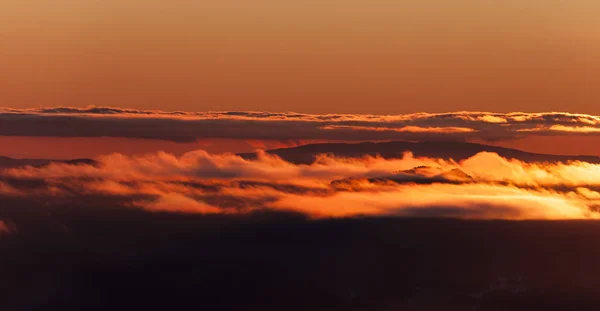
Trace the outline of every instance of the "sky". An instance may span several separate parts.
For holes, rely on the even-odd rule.
[[[511,112],[563,111],[600,114],[600,89],[593,83],[600,78],[600,26],[597,16],[600,4],[592,0],[495,0],[345,1],[322,0],[292,1],[263,0],[143,1],[121,0],[88,1],[70,0],[45,1],[29,0],[4,0],[0,4],[0,105],[14,108],[107,106],[146,109],[196,111],[218,110],[291,111],[309,113],[350,113],[395,114],[417,112],[478,111]]]
[[[490,131],[504,133],[502,125],[482,132],[475,124],[465,124],[453,119],[423,123],[419,138],[439,138],[434,128],[459,126],[474,131],[458,137],[463,140],[546,153],[600,155],[597,142],[600,89],[594,83],[600,79],[600,25],[596,17],[600,7],[597,1],[519,0],[491,1],[487,0],[359,1],[286,1],[264,0],[145,1],[119,0],[92,1],[62,0],[55,1],[7,0],[0,2],[0,108],[0,146],[5,156],[47,158],[93,157],[112,152],[133,155],[163,150],[177,155],[199,149],[215,152],[242,152],[326,141],[375,141],[416,138],[410,122],[387,124],[384,117],[375,123],[363,122],[373,114],[413,120],[410,114],[473,111],[500,113],[501,118],[515,112],[563,112],[586,114],[591,123],[541,119],[527,132],[516,132],[504,137],[490,137]],[[347,114],[360,121],[323,125],[332,127],[318,133],[298,132],[298,128],[270,128],[274,123],[261,117],[243,124],[226,116],[217,135],[203,133],[211,129],[212,117],[192,115],[190,120],[174,120],[165,123],[161,113],[176,111],[190,113],[216,111],[259,111],[271,113],[296,112],[306,114],[288,124],[305,124],[319,115]],[[107,119],[104,112],[91,111],[89,107],[114,107],[113,118],[124,120],[125,131],[113,130],[114,123],[101,124],[92,132],[88,122]],[[141,129],[135,113],[160,118]],[[186,138],[156,136],[156,131],[179,130]],[[66,117],[55,107],[72,107]],[[550,127],[566,125],[574,128],[570,132]],[[521,126],[514,119],[505,126]],[[278,135],[254,135],[263,131]],[[187,128],[180,124],[195,124]]]
[[[377,310],[389,306],[446,305],[451,302],[478,309],[533,300],[555,306],[556,299],[568,302],[592,302],[590,288],[600,288],[587,267],[597,264],[597,239],[586,223],[600,218],[600,0],[0,0],[0,261],[0,271],[13,271],[0,292],[0,304],[7,310],[65,310],[99,302],[111,304],[129,297],[135,309],[163,300],[170,309],[186,300],[214,307],[226,301],[242,310],[264,298],[266,311],[282,304],[307,310],[310,300],[326,305]],[[559,219],[561,230],[545,224]]]

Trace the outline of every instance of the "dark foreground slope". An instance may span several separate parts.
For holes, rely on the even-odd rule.
[[[460,160],[468,158],[480,152],[494,152],[505,158],[516,159],[527,162],[554,162],[583,161],[593,163],[600,163],[600,157],[594,156],[580,156],[558,155],[531,153],[513,149],[473,143],[443,141],[437,142],[418,142],[396,141],[378,143],[368,142],[349,144],[351,143],[332,143],[310,144],[297,147],[268,150],[267,152],[278,156],[290,162],[301,164],[308,164],[313,162],[316,155],[321,154],[330,154],[341,157],[362,157],[366,155],[374,156],[379,155],[385,158],[400,158],[407,151],[411,151],[416,156]],[[256,159],[256,153],[245,153],[240,155],[247,159]]]
[[[581,221],[545,222],[471,221],[423,219],[371,218],[310,221],[298,215],[265,213],[246,216],[209,216],[154,213],[104,206],[101,198],[85,200],[92,203],[33,207],[31,202],[3,200],[0,205],[0,217],[16,228],[16,232],[0,236],[0,310],[354,310],[596,310],[600,304],[600,247],[600,223]]]

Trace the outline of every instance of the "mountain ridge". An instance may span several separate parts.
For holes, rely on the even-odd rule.
[[[516,159],[525,162],[560,162],[579,161],[600,164],[600,157],[591,155],[562,155],[526,152],[521,150],[475,143],[440,141],[423,141],[419,142],[401,141],[394,141],[390,142],[333,143],[308,144],[296,147],[266,150],[268,154],[276,155],[289,162],[297,164],[309,164],[313,162],[318,154],[331,154],[335,156],[352,158],[366,156],[380,156],[384,158],[401,158],[404,152],[412,152],[414,156],[448,159],[452,159],[458,161],[466,159],[480,152],[492,152],[509,159]],[[257,152],[252,153],[239,153],[238,155],[249,160],[257,158]]]
[[[412,152],[414,156],[419,157],[441,158],[447,160],[452,159],[458,161],[466,159],[480,152],[492,152],[509,159],[516,159],[525,162],[560,162],[579,161],[600,164],[600,156],[588,155],[564,155],[537,153],[528,152],[516,149],[474,143],[439,141],[424,141],[420,142],[400,141],[386,142],[335,143],[326,143],[310,144],[287,148],[282,148],[266,150],[267,154],[276,155],[289,162],[296,164],[311,164],[319,154],[331,154],[338,157],[355,158],[366,156],[380,156],[387,159],[396,158],[401,158],[405,152]],[[10,168],[27,166],[42,167],[54,163],[81,165],[99,165],[96,160],[88,158],[78,158],[66,160],[28,158],[15,158],[0,156],[0,168]],[[249,161],[257,158],[257,152],[236,154]]]

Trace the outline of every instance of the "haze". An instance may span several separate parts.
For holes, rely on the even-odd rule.
[[[313,113],[390,113],[458,111],[574,111],[600,115],[600,90],[592,83],[600,78],[600,25],[596,18],[600,7],[597,1],[517,0],[496,1],[440,0],[410,1],[248,1],[216,0],[192,1],[87,1],[69,0],[53,1],[5,0],[0,3],[0,102],[5,106],[18,108],[61,106],[85,107],[90,105],[185,111],[236,110],[295,111]]]

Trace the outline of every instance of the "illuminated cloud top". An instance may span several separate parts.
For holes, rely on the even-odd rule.
[[[284,140],[288,139],[353,140],[469,140],[478,139],[488,141],[506,140],[532,136],[557,135],[600,135],[600,117],[591,115],[556,112],[528,113],[519,112],[509,113],[469,112],[435,113],[421,113],[397,115],[341,114],[309,114],[286,112],[171,112],[100,107],[77,108],[56,107],[54,108],[26,109],[4,108],[0,110],[0,136],[83,137],[116,137],[154,139],[182,142],[187,142],[210,138]]]

